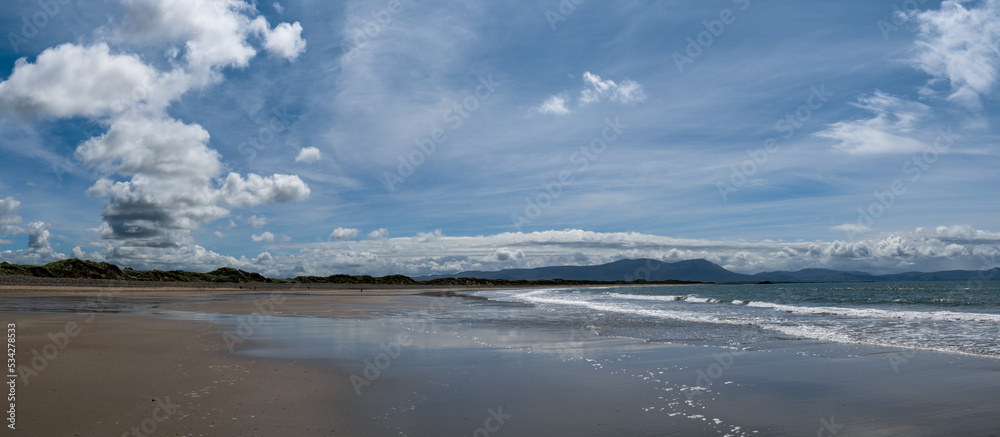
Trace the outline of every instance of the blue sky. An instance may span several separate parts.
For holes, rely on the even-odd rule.
[[[236,0],[112,1],[98,5],[56,0],[52,3],[10,2],[0,24],[0,154],[0,261],[39,263],[75,256],[142,268],[212,269],[226,265],[277,275],[352,273],[412,275],[559,264],[592,264],[639,256],[674,261],[702,257],[741,272],[821,267],[881,271],[994,268],[1000,248],[1000,204],[990,199],[998,181],[996,86],[1000,64],[1000,1],[873,1],[811,2],[739,0],[652,2],[453,2],[377,1],[246,3]]]

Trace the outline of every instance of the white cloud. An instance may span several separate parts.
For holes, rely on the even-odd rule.
[[[265,48],[274,55],[290,60],[294,60],[306,50],[306,41],[301,37],[302,27],[299,22],[291,23],[281,23],[272,30],[264,31],[265,43]]]
[[[29,238],[28,243],[28,248],[36,250],[51,250],[51,245],[49,240],[52,236],[49,230],[52,225],[42,222],[32,222],[27,225],[26,232]]]
[[[266,231],[259,235],[251,235],[251,239],[255,242],[265,242],[270,243],[275,241],[275,234]]]
[[[419,232],[415,238],[417,242],[422,243],[427,243],[436,241],[444,236],[442,230],[436,230],[432,232]]]
[[[912,61],[917,67],[938,79],[946,80],[951,84],[952,93],[948,98],[970,108],[981,108],[981,97],[991,94],[1000,74],[1000,53],[997,49],[1000,44],[1000,0],[986,0],[981,2],[959,1],[943,1],[939,9],[913,13],[921,29],[916,40],[918,48]]]
[[[23,221],[22,217],[16,213],[20,208],[20,202],[11,196],[0,200],[0,235],[9,235],[20,234],[23,230],[19,227]]]
[[[346,228],[338,227],[329,236],[338,241],[353,239],[357,237],[359,230],[352,228]]]
[[[204,86],[222,79],[219,69],[226,67],[246,67],[257,51],[249,44],[249,38],[255,34],[263,39],[264,48],[277,56],[293,60],[305,50],[306,41],[301,38],[302,26],[298,23],[280,23],[272,29],[262,15],[252,20],[249,15],[257,13],[251,4],[237,0],[177,0],[167,1],[145,0],[122,0],[125,15],[120,27],[109,32],[117,36],[116,41],[125,44],[138,41],[177,45],[165,51],[171,64],[180,53],[186,64],[174,66],[172,71],[161,73],[134,54],[122,53],[109,47],[108,41],[99,41],[91,45],[65,44],[44,50],[33,63],[18,59],[10,78],[0,84],[0,112],[14,112],[27,115],[38,114],[59,117],[104,117],[130,109],[150,109],[158,113],[190,89]]]
[[[260,229],[268,223],[267,217],[263,216],[258,217],[257,215],[253,215],[247,219],[246,218],[246,223],[255,229]]]
[[[315,147],[306,147],[302,148],[295,159],[295,162],[299,162],[309,164],[313,163],[321,159],[322,155],[319,149]]]
[[[640,102],[645,100],[646,96],[641,85],[634,81],[626,80],[619,85],[611,96],[612,100],[622,103],[626,103]]]
[[[380,228],[380,229],[373,231],[368,234],[368,237],[373,240],[383,240],[389,237],[389,231],[385,228]]]
[[[209,135],[199,124],[188,124],[169,118],[152,118],[141,116],[126,116],[115,120],[106,134],[85,141],[76,152],[84,163],[97,167],[104,172],[128,175],[141,175],[182,179],[195,178],[199,185],[222,171],[219,153],[207,146]]]
[[[876,91],[874,95],[861,97],[854,106],[876,113],[873,118],[837,122],[826,126],[824,130],[817,132],[816,136],[833,139],[839,142],[833,147],[852,155],[864,155],[919,152],[927,147],[922,141],[912,138],[922,130],[920,124],[927,122],[931,111],[926,105]]]
[[[96,181],[93,185],[88,188],[85,192],[86,195],[92,197],[105,197],[109,196],[111,192],[114,187],[115,182],[107,178],[102,177]]]
[[[17,213],[21,203],[12,197],[0,199],[0,236],[7,235],[19,235],[23,234],[28,236],[28,245],[26,249],[14,251],[8,250],[0,252],[0,260],[7,262],[26,264],[41,264],[67,258],[64,254],[55,252],[51,246],[52,233],[50,232],[51,224],[43,222],[32,222],[22,227],[23,219]],[[10,240],[0,239],[0,244],[13,244]]]
[[[631,80],[625,80],[620,83],[610,80],[604,80],[599,76],[588,71],[583,73],[584,87],[577,100],[579,107],[598,102],[604,99],[624,104],[631,104],[644,101],[646,97],[641,84]],[[549,96],[540,106],[530,109],[535,113],[557,115],[565,115],[571,113],[569,97],[565,93]]]
[[[212,233],[215,237],[221,239],[226,238],[226,235],[222,232],[220,231],[216,231]]]
[[[560,95],[554,95],[545,100],[540,106],[534,109],[535,112],[543,114],[562,115],[568,114],[572,111],[568,108],[566,96]]]
[[[267,177],[251,174],[245,179],[237,174],[229,174],[220,188],[215,188],[215,179],[223,170],[220,154],[207,146],[209,135],[201,126],[166,118],[123,116],[115,120],[106,134],[87,141],[76,150],[83,163],[103,172],[128,176],[131,180],[114,182],[107,178],[101,178],[88,190],[88,194],[111,197],[104,214],[111,239],[143,239],[154,245],[185,243],[189,240],[189,232],[203,224],[226,216],[229,212],[223,205],[245,208],[264,203],[286,202],[307,197],[310,189],[296,176],[278,175]]]
[[[284,8],[280,3],[276,2],[275,1],[272,5],[272,6],[277,13],[282,14],[284,10]]]
[[[864,233],[873,231],[873,229],[869,227],[857,224],[844,224],[840,225],[834,226],[829,229],[836,231],[840,231],[848,233],[852,235]]]
[[[597,102],[606,97],[613,101],[625,104],[640,102],[646,99],[642,86],[636,82],[629,80],[624,80],[619,84],[611,80],[602,80],[600,76],[586,71],[583,76],[585,84],[585,89],[581,92],[579,100],[581,105]]]
[[[502,262],[515,260],[522,259],[525,257],[523,250],[519,249],[513,250],[506,247],[496,249],[496,250],[492,255],[490,259]]]
[[[264,203],[280,203],[304,199],[310,195],[310,188],[297,176],[276,174],[269,177],[264,177],[254,174],[249,174],[246,179],[235,173],[230,173],[218,193],[218,199],[231,206],[243,208],[249,207]]]
[[[160,79],[160,75],[137,56],[125,54],[112,54],[107,43],[99,43],[88,48],[68,43],[44,50],[32,64],[22,57],[15,63],[14,70],[6,81],[0,82],[0,113],[12,113],[61,117],[97,117],[109,115],[139,103],[149,96],[149,91]]]
[[[216,194],[218,199],[228,205],[240,208],[246,208],[264,203],[281,203],[304,199],[309,197],[309,188],[298,176],[278,174],[266,177],[251,173],[245,178],[235,173],[230,173],[225,182]]]
[[[132,40],[181,44],[188,72],[203,83],[220,78],[212,71],[221,67],[245,67],[257,51],[248,43],[248,37],[253,34],[267,36],[271,30],[265,18],[259,16],[251,20],[250,15],[256,14],[255,6],[240,0],[174,0],[170,1],[148,0],[123,0],[125,16],[122,25],[118,30],[121,43]]]
[[[56,252],[50,248],[37,249],[31,248],[14,251],[8,250],[0,252],[0,260],[15,264],[40,265],[61,260],[68,258],[65,254]]]
[[[99,261],[112,262],[120,266],[127,266],[139,269],[180,269],[205,272],[222,267],[248,268],[252,266],[252,261],[243,257],[237,258],[216,253],[201,246],[192,244],[176,246],[161,247],[153,249],[144,245],[136,245],[129,241],[114,245],[105,244],[103,250],[95,252],[86,253],[77,257]]]

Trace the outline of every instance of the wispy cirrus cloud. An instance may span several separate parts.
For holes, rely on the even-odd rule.
[[[600,76],[586,71],[583,76],[586,87],[580,94],[579,100],[580,104],[588,104],[598,102],[605,98],[618,103],[629,104],[644,101],[646,97],[642,86],[636,82],[631,80],[624,80],[619,83],[609,79],[604,81]]]
[[[534,110],[537,112],[542,114],[559,115],[565,115],[570,113],[571,111],[568,106],[567,96],[563,95],[555,95],[548,98],[539,106]]]
[[[862,225],[856,224],[844,224],[840,225],[833,226],[829,229],[836,231],[845,232],[852,235],[865,233],[874,231],[874,229],[870,227]]]
[[[578,106],[584,106],[606,100],[623,104],[632,104],[644,101],[647,97],[642,85],[632,80],[624,80],[618,83],[610,79],[606,80],[588,71],[583,74],[584,88],[580,92],[576,100]],[[541,114],[564,115],[571,113],[571,99],[567,93],[549,96],[542,104],[531,110]]]
[[[819,137],[832,139],[838,141],[834,148],[852,155],[870,155],[900,153],[916,153],[927,146],[921,141],[912,137],[920,133],[920,123],[930,116],[932,108],[921,103],[877,91],[873,94],[861,97],[852,105],[875,114],[873,117],[849,121],[841,121],[829,125],[815,135]]]
[[[913,15],[919,25],[915,54],[912,60],[915,66],[934,77],[931,84],[924,89],[930,95],[935,81],[945,81],[951,86],[948,99],[968,108],[977,110],[982,109],[982,99],[992,94],[1000,73],[1000,20],[1000,1],[996,0],[978,1],[943,1],[939,9],[914,12]]]

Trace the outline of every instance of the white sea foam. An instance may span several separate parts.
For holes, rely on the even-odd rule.
[[[686,296],[664,295],[635,295],[629,294],[609,293],[605,293],[606,296],[622,299],[631,300],[658,301],[674,301],[683,300],[687,298]]]
[[[747,306],[759,308],[767,308],[789,313],[823,315],[834,315],[863,318],[899,319],[916,320],[959,321],[971,321],[1000,323],[1000,314],[994,314],[946,311],[919,311],[897,310],[886,310],[870,308],[819,307],[788,305],[765,302],[749,302]]]
[[[716,299],[710,298],[704,298],[693,296],[689,296],[682,300],[691,303],[718,303],[722,301]]]
[[[946,311],[890,310],[886,309],[791,305],[766,302],[735,300],[731,302],[693,296],[673,296],[633,295],[613,293],[568,293],[564,291],[535,289],[512,292],[485,292],[493,298],[534,304],[555,311],[561,307],[584,308],[615,317],[633,316],[721,325],[750,325],[796,338],[803,338],[842,343],[852,343],[899,347],[909,347],[953,353],[975,353],[995,356],[1000,354],[1000,347],[985,338],[994,338],[1000,314]],[[711,305],[724,302],[728,304]]]
[[[537,290],[516,296],[516,297],[528,303],[566,305],[582,307],[604,312],[619,313],[628,313],[645,316],[695,322],[722,324],[733,324],[738,325],[747,323],[747,321],[733,318],[722,318],[718,315],[709,313],[676,309],[651,308],[619,301],[598,301],[588,297],[550,294],[547,290]]]

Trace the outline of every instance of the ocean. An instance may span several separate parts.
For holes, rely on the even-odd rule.
[[[542,289],[500,290],[479,291],[473,294],[497,303],[529,305],[543,311],[543,318],[581,326],[600,335],[628,337],[654,342],[731,347],[749,350],[774,348],[789,340],[812,340],[918,349],[996,357],[1000,357],[1000,281],[971,284],[964,282],[906,282],[884,283],[712,285]],[[538,311],[515,312],[507,318],[515,323],[533,323],[528,318],[538,318]]]

